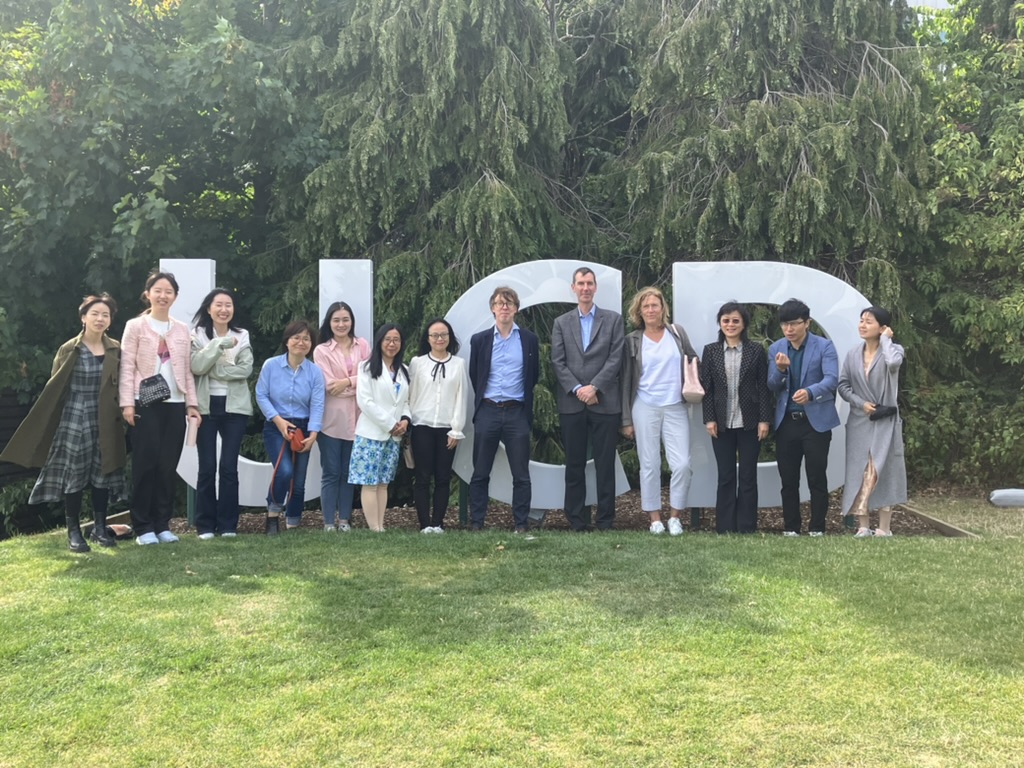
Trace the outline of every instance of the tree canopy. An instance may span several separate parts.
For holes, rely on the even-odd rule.
[[[322,258],[372,258],[377,266],[376,307],[410,329],[447,307],[472,281],[512,263],[555,256],[601,261],[624,270],[627,290],[663,280],[677,260],[776,260],[815,266],[847,280],[875,302],[892,307],[911,355],[906,376],[909,458],[917,477],[1012,478],[1021,471],[1006,449],[956,437],[956,418],[968,419],[977,435],[999,430],[999,445],[1015,445],[1024,434],[1020,366],[1024,358],[1024,289],[1022,285],[1022,13],[1012,0],[963,0],[923,17],[901,0],[657,0],[317,0],[253,4],[236,0],[32,0],[7,3],[0,13],[0,310],[0,386],[33,393],[45,378],[54,346],[76,326],[73,308],[84,291],[110,290],[130,317],[145,273],[162,257],[212,257],[267,352],[285,319],[315,313],[317,261]],[[1006,405],[998,424],[991,421],[992,401]]]

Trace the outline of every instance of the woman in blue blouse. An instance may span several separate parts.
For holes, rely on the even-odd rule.
[[[310,451],[321,428],[324,410],[325,386],[322,371],[308,358],[315,332],[308,322],[300,320],[291,322],[284,330],[282,343],[287,353],[268,359],[263,365],[256,388],[257,402],[266,419],[263,432],[267,454],[272,464],[278,464],[267,499],[266,534],[278,535],[280,513],[285,512],[287,529],[300,525],[304,501],[304,489]],[[305,436],[301,449],[293,454],[286,445],[295,429],[300,429]]]

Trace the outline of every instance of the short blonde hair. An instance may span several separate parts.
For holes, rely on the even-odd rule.
[[[649,286],[639,290],[632,300],[629,307],[628,314],[630,320],[635,327],[639,329],[643,329],[645,325],[641,312],[641,306],[646,299],[653,296],[660,300],[662,307],[661,321],[664,326],[669,325],[670,319],[667,304],[663,294],[657,287]]]

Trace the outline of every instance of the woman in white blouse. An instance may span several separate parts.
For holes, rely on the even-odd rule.
[[[358,367],[357,401],[360,411],[355,430],[355,438],[349,468],[349,483],[362,485],[361,498],[363,512],[370,530],[383,532],[389,484],[396,474],[401,441],[409,426],[409,373],[403,362],[404,337],[396,324],[383,324],[376,333],[369,358]]]
[[[444,517],[448,506],[455,449],[464,436],[463,429],[466,417],[466,396],[468,385],[465,361],[457,356],[460,345],[451,326],[444,318],[436,318],[428,323],[421,339],[419,353],[410,363],[412,432],[411,438],[415,467],[414,499],[421,533],[444,533]],[[431,480],[434,485],[431,504]]]
[[[653,286],[639,290],[631,303],[628,314],[636,329],[625,337],[622,411],[623,435],[628,439],[635,439],[640,467],[641,507],[651,518],[650,532],[656,534],[664,533],[665,526],[661,519],[661,455],[659,443],[664,443],[666,457],[671,471],[669,534],[676,535],[684,533],[680,516],[685,505],[692,473],[690,465],[689,410],[682,398],[684,356],[697,357],[684,329],[670,323],[668,310],[662,292]]]

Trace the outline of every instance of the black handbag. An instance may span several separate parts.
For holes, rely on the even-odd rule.
[[[168,383],[162,375],[158,374],[144,379],[140,382],[138,399],[141,406],[147,406],[168,400],[171,395],[170,389]]]
[[[875,409],[869,416],[869,421],[877,421],[895,416],[898,412],[898,408],[895,406],[883,405],[876,405]]]

